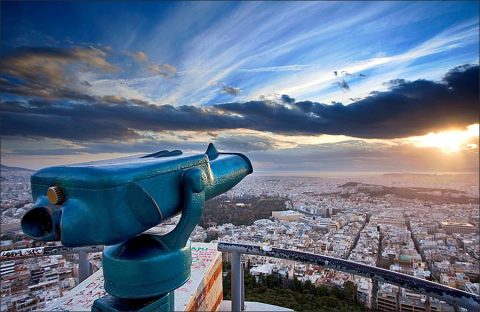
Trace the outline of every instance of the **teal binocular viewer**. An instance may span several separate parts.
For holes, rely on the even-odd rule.
[[[161,151],[140,157],[131,157],[95,162],[45,168],[36,172],[31,178],[32,193],[35,204],[22,218],[21,225],[25,234],[37,240],[50,241],[61,241],[64,246],[74,247],[96,245],[104,245],[103,260],[105,288],[112,298],[96,301],[92,309],[96,311],[120,311],[118,300],[125,300],[129,310],[153,311],[137,305],[147,304],[156,306],[154,310],[173,310],[173,290],[187,281],[190,275],[191,253],[188,237],[200,220],[205,201],[228,191],[254,170],[246,155],[235,153],[220,153],[211,143],[204,154],[185,155],[180,151]],[[143,234],[143,232],[181,213],[180,221],[172,231],[164,235]]]

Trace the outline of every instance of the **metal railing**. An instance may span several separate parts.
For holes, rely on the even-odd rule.
[[[74,254],[78,253],[79,257],[79,271],[78,269],[79,277],[79,283],[80,283],[91,275],[92,273],[89,261],[88,260],[88,253],[99,252],[103,252],[103,246],[95,246],[72,248],[61,246],[45,246],[43,247],[37,247],[13,250],[8,250],[0,252],[0,261],[6,261],[29,258],[46,256],[59,255]]]
[[[218,251],[231,253],[231,295],[232,311],[244,311],[244,305],[243,267],[241,263],[241,254],[256,255],[316,264],[336,270],[364,277],[371,278],[374,284],[374,288],[378,288],[377,282],[382,282],[413,290],[421,294],[433,297],[452,305],[462,307],[472,311],[478,311],[480,307],[480,296],[444,285],[405,274],[396,272],[351,261],[328,256],[292,250],[248,244],[218,242]],[[371,294],[376,297],[376,294]]]
[[[244,279],[243,266],[241,262],[241,254],[265,256],[302,262],[316,264],[336,270],[372,279],[373,285],[372,296],[376,299],[376,290],[378,290],[378,282],[387,283],[412,290],[425,295],[433,297],[455,306],[463,307],[469,310],[476,311],[480,309],[480,296],[444,285],[405,274],[333,257],[294,250],[248,244],[218,242],[218,251],[231,253],[231,297],[232,311],[241,311],[245,310]],[[92,274],[87,256],[90,252],[99,252],[103,251],[103,246],[97,246],[74,248],[59,246],[48,246],[14,250],[1,251],[0,260],[4,261],[35,257],[71,254],[79,253],[79,283]],[[372,299],[374,305],[376,300]]]

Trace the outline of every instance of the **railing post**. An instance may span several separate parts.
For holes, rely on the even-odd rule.
[[[427,312],[431,312],[431,309],[430,296],[427,295],[426,297],[425,306],[425,311]]]
[[[241,263],[241,286],[242,292],[241,301],[241,305],[242,311],[245,311],[245,293],[244,276],[244,265],[245,264]]]
[[[232,268],[231,283],[231,302],[232,306],[231,308],[232,312],[242,311],[242,283],[241,272],[242,274],[241,267],[241,254],[237,251],[232,251],[232,263],[231,270]]]
[[[396,310],[394,311],[399,312],[401,311],[400,297],[400,293],[401,289],[400,286],[397,290],[396,295]]]
[[[79,253],[79,267],[78,271],[79,275],[79,284],[91,275],[90,268],[90,264],[88,260],[88,253],[84,250],[80,250]]]
[[[375,277],[374,276],[371,280],[372,284],[372,290],[371,307],[372,311],[377,311],[378,309],[377,303],[378,297],[378,293],[379,283],[377,278]]]

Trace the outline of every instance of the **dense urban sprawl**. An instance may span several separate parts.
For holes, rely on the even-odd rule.
[[[422,175],[392,174],[388,175],[337,177],[249,177],[217,201],[227,211],[239,210],[237,214],[232,214],[230,222],[217,223],[215,219],[203,220],[204,227],[197,226],[191,237],[193,241],[217,241],[254,243],[333,256],[412,275],[478,294],[480,282],[478,175]],[[242,260],[248,268],[248,272],[259,280],[263,276],[275,275],[283,278],[296,279],[318,286],[342,287],[349,280],[357,286],[357,299],[369,308],[376,308],[382,311],[453,311],[453,307],[434,299],[388,284],[376,284],[372,280],[314,265],[258,256],[244,255]],[[1,261],[1,311],[28,311],[42,308],[50,301],[63,295],[78,283],[78,254]],[[31,171],[2,167],[1,198],[2,232],[1,251],[29,248],[41,245],[21,235],[19,220],[26,210],[32,207],[29,180]],[[281,209],[269,212],[265,218],[243,223],[234,218],[252,205],[261,210],[266,197],[282,202]],[[88,258],[94,271],[101,266],[101,253],[91,253]],[[175,219],[156,228],[159,232],[174,227]]]

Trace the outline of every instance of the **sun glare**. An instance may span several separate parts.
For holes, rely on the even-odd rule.
[[[456,130],[452,131],[432,132],[427,134],[428,135],[413,137],[409,138],[409,141],[413,142],[416,146],[438,148],[447,153],[453,153],[468,149],[474,149],[478,148],[479,130],[479,124],[475,124],[468,126],[466,130],[460,131]]]

